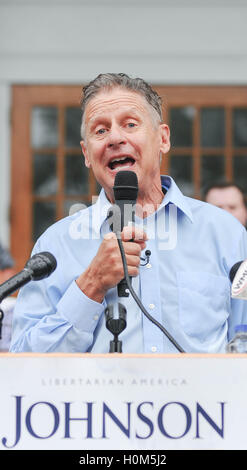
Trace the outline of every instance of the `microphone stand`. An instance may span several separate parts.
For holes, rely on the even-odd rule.
[[[119,316],[118,318],[114,318],[114,313],[113,306],[111,305],[105,309],[106,322],[106,326],[109,331],[114,335],[114,339],[110,342],[110,348],[109,352],[112,353],[122,353],[122,341],[119,341],[118,337],[121,332],[126,328],[126,308],[120,303],[118,303],[118,310]]]
[[[126,320],[127,312],[125,307],[122,303],[118,302],[118,313],[114,314],[114,306],[112,305],[107,306],[104,313],[105,313],[106,327],[113,335],[113,341],[110,341],[110,346],[109,353],[122,353],[122,341],[119,341],[118,337],[126,327],[128,322]],[[115,233],[117,237],[121,237],[121,211],[119,206],[113,204],[108,212],[108,218],[113,217],[114,219],[113,223],[110,225],[110,229]],[[117,287],[118,297],[129,297],[129,291],[128,286],[126,282],[126,278],[124,278],[118,283]]]
[[[105,310],[106,328],[112,333],[114,337],[112,341],[110,341],[110,346],[109,353],[122,353],[122,341],[119,341],[118,337],[126,327],[127,323],[126,319],[127,313],[125,306],[122,303],[118,302],[118,318],[114,317],[114,306],[112,305],[107,306]],[[128,286],[124,277],[120,282],[117,287],[118,297],[128,297],[129,295]],[[118,232],[116,235],[122,237]]]

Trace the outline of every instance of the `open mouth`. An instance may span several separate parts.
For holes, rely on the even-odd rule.
[[[123,156],[123,157],[116,158],[110,161],[108,165],[108,166],[111,170],[115,170],[121,168],[121,169],[128,168],[129,168],[134,165],[135,161],[132,157],[127,156]]]

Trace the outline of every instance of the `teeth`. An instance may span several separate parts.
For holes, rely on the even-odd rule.
[[[124,157],[117,158],[112,160],[111,163],[118,161],[121,161],[127,159],[125,158],[130,158],[127,156],[122,156]]]
[[[109,166],[111,170],[121,168],[125,167],[123,168],[131,167],[135,162],[133,158],[127,155],[121,157],[117,157],[110,161],[108,165]]]

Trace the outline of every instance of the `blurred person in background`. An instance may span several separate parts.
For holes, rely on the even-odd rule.
[[[4,352],[8,351],[11,339],[12,319],[13,311],[16,299],[15,297],[9,296],[2,301],[0,307],[4,315],[2,322],[1,334],[0,345],[0,352]],[[15,274],[14,267],[14,262],[9,252],[0,244],[0,285],[6,281]]]
[[[204,193],[204,200],[209,203],[219,207],[231,213],[235,217],[247,228],[247,210],[244,192],[241,187],[237,184],[233,182],[220,182],[218,183],[213,183],[208,187]]]

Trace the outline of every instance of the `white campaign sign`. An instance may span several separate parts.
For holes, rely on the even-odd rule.
[[[231,449],[247,449],[247,355],[241,355],[144,355],[136,356],[120,354],[96,355],[85,354],[63,355],[1,354],[0,359],[1,389],[0,412],[0,450],[11,449],[71,449],[75,450],[128,449],[144,450]]]

